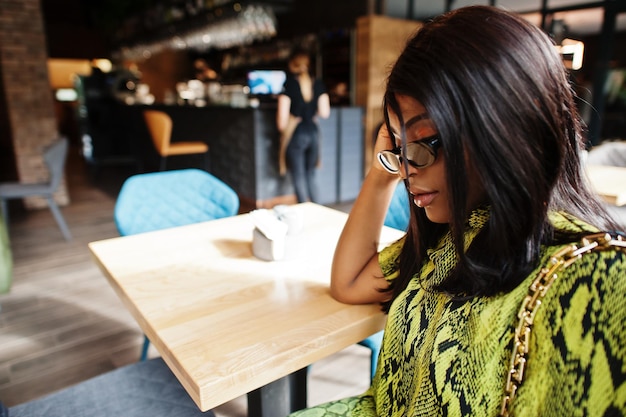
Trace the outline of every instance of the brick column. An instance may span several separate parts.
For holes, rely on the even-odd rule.
[[[49,177],[42,155],[43,148],[58,137],[57,122],[55,116],[53,99],[48,77],[46,40],[40,0],[0,0],[0,83],[4,94],[0,95],[5,101],[1,106],[6,112],[11,140],[15,155],[15,163],[19,181],[25,183],[42,181]],[[70,201],[64,182],[55,197],[59,204],[66,204]],[[31,208],[47,207],[45,200],[37,198],[30,198],[25,200],[26,207]]]

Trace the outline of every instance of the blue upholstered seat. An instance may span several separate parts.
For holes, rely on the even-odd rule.
[[[400,182],[397,187],[392,198],[384,223],[387,226],[406,231],[408,228],[410,216],[410,209],[408,193],[403,182]],[[376,370],[377,362],[380,351],[384,331],[380,331],[358,343],[368,348],[372,351],[371,356],[371,377],[373,378]]]
[[[408,227],[410,216],[410,208],[407,188],[402,181],[397,186],[391,201],[384,223],[387,226],[401,230],[406,231]]]
[[[117,199],[114,211],[114,218],[119,234],[125,236],[175,227],[232,216],[238,213],[240,204],[238,196],[232,188],[211,174],[198,169],[184,169],[133,175],[124,182]],[[140,359],[146,360],[149,341],[146,337]]]
[[[237,214],[239,209],[239,200],[235,191],[222,181],[207,172],[197,169],[183,169],[134,175],[127,179],[122,186],[115,205],[114,217],[116,225],[120,235],[125,236],[221,218]]]

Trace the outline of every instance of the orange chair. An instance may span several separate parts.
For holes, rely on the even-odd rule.
[[[208,152],[209,148],[207,144],[201,141],[191,141],[171,142],[172,125],[172,121],[169,115],[163,111],[153,110],[145,110],[143,114],[149,132],[155,147],[161,158],[160,165],[160,171],[165,170],[167,157],[179,155],[200,154],[205,154],[205,167],[208,172],[209,159]]]

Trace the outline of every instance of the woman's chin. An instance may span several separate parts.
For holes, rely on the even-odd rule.
[[[443,210],[440,208],[436,207],[432,206],[427,206],[423,208],[428,219],[433,223],[446,224],[450,222],[450,214],[448,210]]]

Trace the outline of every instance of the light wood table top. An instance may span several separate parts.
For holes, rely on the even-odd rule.
[[[201,410],[208,410],[294,372],[359,341],[382,329],[385,319],[378,305],[347,305],[336,301],[329,294],[330,267],[335,246],[347,217],[345,213],[312,203],[304,203],[292,207],[301,213],[304,221],[303,230],[289,241],[289,247],[295,250],[295,256],[287,260],[268,262],[254,258],[251,247],[253,224],[249,214],[154,232],[93,242],[89,244],[93,257],[121,299]],[[402,232],[389,228],[384,228],[381,247],[400,237]]]
[[[626,167],[609,166],[601,165],[587,165],[586,169],[588,177],[593,188],[604,200],[610,204],[618,206],[622,206],[626,205]]]

